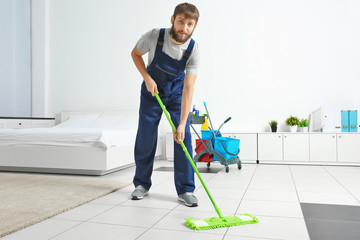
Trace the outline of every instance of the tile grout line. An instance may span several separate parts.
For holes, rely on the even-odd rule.
[[[252,181],[256,172],[258,169],[258,165],[256,165],[256,167],[247,186],[242,197],[241,198],[236,210],[235,209],[234,215],[235,215],[239,208],[241,204],[248,189],[250,184],[251,184]],[[224,240],[228,232],[229,228],[228,226],[224,234],[222,239]]]
[[[292,170],[290,165],[288,165],[292,179],[296,194],[298,199],[298,202],[300,205],[301,201],[300,203],[300,198],[298,192],[295,181]]]
[[[296,189],[296,184],[294,178],[292,170],[290,164],[289,166],[288,164],[289,168],[292,178],[296,193],[298,198],[298,202],[300,206],[302,215],[303,215],[303,218],[302,218],[305,224],[307,232],[307,234],[309,238],[310,239],[311,239],[308,228],[306,222],[304,214],[302,210],[301,204],[297,188]]]
[[[54,238],[74,228],[79,226],[79,225],[83,224],[87,222],[91,219],[96,217],[99,216],[99,215],[111,210],[112,209],[118,206],[119,204],[115,205],[112,205],[114,206],[94,216],[89,218],[84,221],[80,221],[82,222],[80,223],[79,224],[72,227],[60,233],[53,236],[54,237],[49,238],[49,240]],[[67,219],[63,219],[61,220],[65,220]],[[127,201],[126,199],[124,202]],[[71,221],[70,219],[67,220]]]
[[[352,196],[360,203],[360,201],[357,197],[353,195],[353,193],[348,190],[337,178],[333,175],[324,167],[323,167],[326,172],[337,182]]]

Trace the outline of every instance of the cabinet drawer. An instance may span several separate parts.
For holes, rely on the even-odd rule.
[[[5,127],[8,128],[31,128],[31,120],[7,120],[6,125]]]

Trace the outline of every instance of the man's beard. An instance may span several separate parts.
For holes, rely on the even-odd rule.
[[[182,39],[182,38],[179,34],[178,35],[175,31],[174,25],[172,25],[170,32],[171,37],[177,42],[181,43],[185,43],[192,35],[192,31],[190,35],[188,35],[185,33],[186,34],[184,39]]]

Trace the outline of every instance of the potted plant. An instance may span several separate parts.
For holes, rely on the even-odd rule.
[[[299,123],[300,132],[308,132],[308,128],[309,124],[307,119],[301,119],[301,121]]]
[[[278,131],[277,130],[277,123],[278,125],[277,121],[273,120],[269,122],[270,128],[271,126],[271,131],[274,132]]]
[[[287,126],[290,126],[290,132],[296,132],[299,124],[299,120],[298,118],[291,115],[290,116],[290,117],[286,119],[285,123],[286,123]]]

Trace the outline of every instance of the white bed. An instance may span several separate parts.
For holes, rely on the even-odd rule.
[[[93,175],[101,175],[127,167],[134,164],[134,146],[137,128],[137,112],[127,111],[119,112],[63,112],[61,115],[61,123],[52,128],[20,129],[0,129],[0,170],[8,171],[44,172]]]

